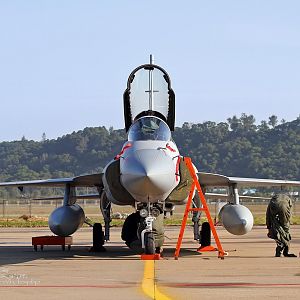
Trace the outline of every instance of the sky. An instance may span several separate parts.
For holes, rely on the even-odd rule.
[[[209,1],[143,0],[80,1],[76,0],[0,0],[0,141],[20,140],[24,136],[28,139],[41,140],[45,131],[47,138],[55,138],[87,127],[100,126],[124,128],[123,109],[123,95],[130,72],[139,65],[149,62],[149,55],[153,53],[156,63],[169,73],[176,96],[176,125],[180,126],[185,122],[199,123],[205,121],[221,122],[234,115],[253,114],[258,123],[274,114],[288,121],[297,118],[300,113],[300,1],[262,0],[213,0]]]

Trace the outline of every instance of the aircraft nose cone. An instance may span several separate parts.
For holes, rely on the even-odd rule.
[[[171,191],[174,187],[175,181],[175,168],[174,161],[161,150],[154,150],[144,149],[135,151],[132,156],[130,156],[121,161],[121,180],[124,187],[139,201],[146,201],[146,199],[152,200],[163,200]]]

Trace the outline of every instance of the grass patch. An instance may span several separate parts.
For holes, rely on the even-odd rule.
[[[20,218],[1,218],[0,221],[0,227],[48,227],[48,219],[46,218],[30,218],[26,219]]]
[[[254,225],[266,225],[266,217],[264,216],[254,216]],[[300,216],[292,216],[291,223],[293,225],[300,225]]]
[[[48,227],[48,218],[44,217],[30,217],[32,218],[22,216],[18,218],[0,218],[0,227],[21,227],[19,228],[28,227],[34,227],[32,228],[41,227]],[[120,227],[124,224],[124,219],[116,219],[111,222],[111,226],[114,227]],[[102,224],[104,223],[102,218],[92,218],[90,219],[92,223],[100,222]],[[89,227],[90,226],[86,224],[82,225],[85,227]]]

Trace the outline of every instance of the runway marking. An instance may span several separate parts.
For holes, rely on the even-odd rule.
[[[260,283],[262,284],[256,283],[164,283],[163,286],[173,288],[190,288],[197,287],[201,288],[220,287],[254,287],[252,288],[259,287],[300,287],[300,284],[296,283]],[[113,284],[109,285],[0,285],[0,289],[3,288],[73,288],[127,288],[135,286],[135,284]],[[142,287],[146,294],[154,299],[160,300],[158,299],[167,300],[171,298],[163,294],[158,290],[157,286],[153,280],[154,276],[148,279],[144,277]]]
[[[100,285],[37,285],[15,285],[11,284],[13,285],[0,285],[0,289],[3,288],[73,288],[71,289],[76,288],[126,288],[136,286],[133,284],[122,284]]]
[[[147,260],[145,261],[144,270],[144,274],[142,284],[142,289],[144,293],[152,299],[161,300],[171,300],[171,298],[160,292],[155,281],[155,261],[153,260]]]
[[[187,288],[198,287],[202,288],[219,287],[230,287],[280,287],[300,287],[300,284],[296,283],[240,283],[236,282],[238,283],[166,283],[162,285],[165,285],[163,286],[177,288],[175,287],[182,288]]]

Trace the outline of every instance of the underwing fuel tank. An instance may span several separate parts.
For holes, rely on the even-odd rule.
[[[230,233],[236,235],[243,235],[247,233],[252,229],[253,225],[253,216],[249,209],[246,207],[242,205],[238,204],[231,204],[229,203],[222,207],[219,214],[219,218],[225,229]]]
[[[49,227],[51,231],[55,234],[59,236],[63,236],[64,237],[72,234],[82,226],[85,220],[85,215],[83,209],[77,204],[73,204],[75,205],[62,206],[55,209],[51,214],[48,221]]]

